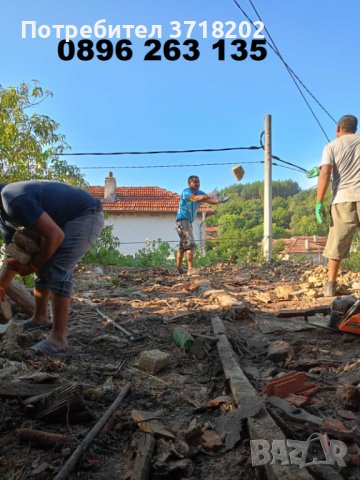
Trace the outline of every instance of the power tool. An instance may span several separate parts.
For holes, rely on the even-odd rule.
[[[306,322],[313,326],[330,329],[331,331],[344,332],[360,335],[360,299],[351,296],[349,297],[339,297],[335,299],[329,307],[319,307],[298,311],[283,311],[278,313],[277,317],[282,318],[287,318],[303,316]]]

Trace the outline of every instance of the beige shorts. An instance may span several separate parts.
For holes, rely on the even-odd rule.
[[[346,202],[332,205],[330,210],[331,216],[330,228],[326,245],[323,254],[327,258],[339,260],[348,257],[353,237],[355,233],[360,226],[360,202]]]
[[[184,251],[189,250],[193,250],[196,246],[196,244],[194,238],[192,224],[189,222],[185,220],[181,220],[176,222],[176,229],[178,234],[180,238],[180,244],[179,248]]]

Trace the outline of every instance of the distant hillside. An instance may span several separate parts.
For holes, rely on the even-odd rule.
[[[210,250],[219,258],[235,260],[245,260],[244,256],[260,254],[257,244],[263,237],[263,198],[264,184],[260,181],[247,184],[235,184],[225,188],[222,193],[231,197],[231,201],[217,207],[217,213],[209,217],[206,222],[208,226],[218,226],[218,240],[210,244]],[[273,182],[273,238],[287,238],[294,235],[327,235],[328,224],[319,225],[316,221],[315,215],[316,190],[301,190],[297,182],[289,180]],[[330,192],[325,200],[330,204]]]

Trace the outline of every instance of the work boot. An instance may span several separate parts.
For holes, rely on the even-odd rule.
[[[333,281],[329,281],[325,284],[324,289],[324,297],[331,297],[336,296],[336,283]]]

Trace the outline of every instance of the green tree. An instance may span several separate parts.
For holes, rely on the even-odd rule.
[[[291,214],[291,220],[290,225],[293,235],[311,235],[315,234],[320,235],[327,235],[330,218],[329,212],[327,213],[326,220],[322,225],[319,225],[316,220],[315,216],[316,190],[306,190],[292,197],[289,202],[289,210]],[[325,200],[325,204],[330,205],[330,192],[328,192]]]
[[[69,148],[63,135],[58,132],[59,124],[48,116],[34,112],[46,99],[52,96],[51,92],[42,88],[36,80],[29,83],[23,83],[16,87],[0,88],[0,182],[10,182],[22,180],[46,179],[63,181],[78,186],[85,186],[85,182],[77,166],[68,165],[66,161],[59,159],[58,154]]]

